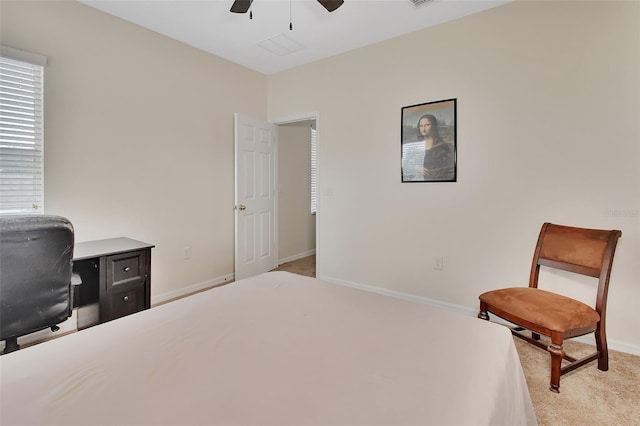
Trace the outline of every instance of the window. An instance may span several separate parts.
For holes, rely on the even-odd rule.
[[[44,213],[43,182],[43,71],[47,58],[3,46],[0,51],[0,214],[19,213]]]
[[[318,195],[317,184],[317,132],[315,128],[311,127],[311,214],[315,215],[317,212],[317,193]]]

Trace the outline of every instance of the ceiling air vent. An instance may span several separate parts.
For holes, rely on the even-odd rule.
[[[435,0],[409,0],[416,6],[418,6],[430,3],[434,1]]]

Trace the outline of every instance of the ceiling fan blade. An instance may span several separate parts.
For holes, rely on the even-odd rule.
[[[246,13],[249,9],[251,5],[253,0],[235,0],[231,7],[230,11],[236,13]]]
[[[344,2],[344,0],[318,0],[318,1],[327,11],[332,12],[341,6]]]

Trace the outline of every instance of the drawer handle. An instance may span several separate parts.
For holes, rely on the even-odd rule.
[[[124,296],[123,299],[123,301],[128,301],[129,299],[129,297],[128,296]]]
[[[125,272],[129,272],[131,268],[129,267],[131,266],[127,266],[123,268],[124,273]]]

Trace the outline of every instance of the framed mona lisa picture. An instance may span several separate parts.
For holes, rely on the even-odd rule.
[[[457,178],[457,165],[456,156],[457,152],[456,137],[456,99],[448,99],[403,107],[401,117],[401,166],[402,182],[455,182]]]

